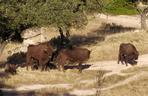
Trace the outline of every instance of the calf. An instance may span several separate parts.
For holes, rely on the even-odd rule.
[[[16,68],[17,69],[19,65],[13,64],[6,64],[5,67],[5,72],[8,73],[12,74],[13,75],[17,74]]]
[[[120,45],[118,59],[118,63],[119,65],[120,60],[123,65],[125,61],[126,66],[128,66],[127,63],[138,63],[134,61],[137,60],[139,55],[139,53],[134,45],[130,43],[121,43]]]
[[[87,50],[89,49],[84,48],[72,47],[74,48],[63,49],[59,52],[57,57],[56,60],[56,61],[58,65],[58,68],[60,71],[61,67],[64,72],[64,64],[67,62],[73,62],[74,63],[75,62],[79,64],[79,70],[81,73],[82,69],[81,67],[82,63],[83,63],[87,60],[89,59],[91,51]]]
[[[30,45],[28,46],[27,55],[27,61],[26,59],[27,63],[27,69],[28,71],[28,66],[31,65],[32,67],[39,67],[35,65],[35,66],[32,64],[33,59],[37,60],[38,64],[38,65],[42,67],[41,71],[45,70],[47,66],[48,60],[49,62],[49,56],[51,56],[53,52],[53,49],[49,42],[43,42],[45,43],[41,43],[37,45]]]

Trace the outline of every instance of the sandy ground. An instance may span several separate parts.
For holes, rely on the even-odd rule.
[[[98,14],[96,17],[104,20],[105,22],[110,23],[114,23],[118,25],[122,25],[122,26],[126,27],[139,28],[137,29],[141,28],[141,16],[139,15],[130,16],[124,15],[111,16],[111,15]],[[148,20],[147,23],[148,25]]]
[[[128,66],[120,64],[117,64],[117,61],[104,61],[100,62],[94,62],[92,66],[86,70],[100,70],[98,69],[102,70],[111,71],[103,76],[107,76],[115,74],[122,75],[127,75],[122,73],[121,72],[121,71],[129,68],[132,68],[133,66],[129,65]],[[141,72],[122,81],[117,83],[105,88],[100,89],[103,90],[108,90],[119,86],[124,85],[136,80],[140,79],[140,77],[148,77],[148,72]],[[70,92],[73,95],[81,96],[94,95],[96,94],[97,89],[83,90],[78,90],[76,89]],[[143,55],[139,57],[138,64],[136,65],[134,65],[140,67],[144,66],[148,66],[148,55]]]

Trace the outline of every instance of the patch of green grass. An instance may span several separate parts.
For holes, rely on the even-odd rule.
[[[129,2],[126,0],[111,0],[107,2],[108,4],[104,7],[104,11],[106,11],[108,13],[115,15],[133,15],[138,14],[138,12],[134,6],[134,4]]]
[[[109,13],[115,15],[133,15],[138,14],[137,10],[136,9],[132,9],[124,7],[110,7],[106,9],[105,9],[107,13]]]

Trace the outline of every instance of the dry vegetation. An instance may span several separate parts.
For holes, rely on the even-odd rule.
[[[19,68],[21,69],[18,69],[18,74],[13,76],[10,76],[10,78],[4,78],[3,81],[4,81],[6,85],[11,85],[13,87],[17,87],[22,85],[33,84],[72,84],[76,87],[82,87],[82,85],[84,89],[84,87],[82,83],[81,85],[80,81],[85,80],[90,80],[88,79],[94,80],[97,73],[96,71],[85,71],[81,74],[79,74],[78,70],[72,69],[74,70],[68,69],[65,73],[61,72],[57,71],[59,70],[52,70],[49,72],[32,71],[27,71],[27,70],[23,68]],[[23,76],[23,80],[22,78]],[[87,88],[87,85],[86,86]]]
[[[143,76],[140,80],[136,80],[129,83],[128,84],[113,88],[113,89],[108,90],[104,92],[105,96],[110,96],[108,95],[115,96],[126,96],[124,95],[129,96],[147,96],[148,92],[147,90],[148,88],[148,82],[147,84],[148,80],[147,77],[143,78]]]

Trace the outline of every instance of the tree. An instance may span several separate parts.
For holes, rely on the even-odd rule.
[[[148,16],[146,16],[148,12],[148,5],[144,5],[141,1],[140,3],[140,0],[139,1],[137,5],[137,9],[139,10],[141,17],[141,29],[146,30],[147,30],[146,17]]]
[[[21,37],[20,35],[22,31],[28,28],[36,26],[39,27],[48,25],[52,25],[58,28],[61,27],[63,31],[61,32],[66,32],[67,36],[71,35],[70,34],[69,31],[71,27],[79,28],[86,25],[87,23],[87,19],[86,15],[87,13],[91,14],[91,13],[100,11],[100,6],[99,2],[102,0],[0,0],[0,39],[1,43],[5,42],[6,40],[21,41],[22,41]]]
[[[16,36],[17,37],[16,35],[21,33],[24,30],[30,27],[37,26],[41,26],[52,25],[50,24],[57,26],[55,27],[59,27],[59,26],[66,29],[68,33],[69,28],[74,27],[78,28],[83,26],[87,24],[87,20],[85,12],[88,13],[92,12],[96,12],[100,10],[100,5],[97,3],[101,0],[51,0],[53,1],[49,0],[0,0],[0,12],[1,16],[0,21],[1,30],[3,34],[0,35],[0,37],[4,40],[5,40],[13,33],[14,33],[12,37]],[[4,26],[5,26],[5,28],[1,28]],[[3,35],[8,34],[5,36]]]

